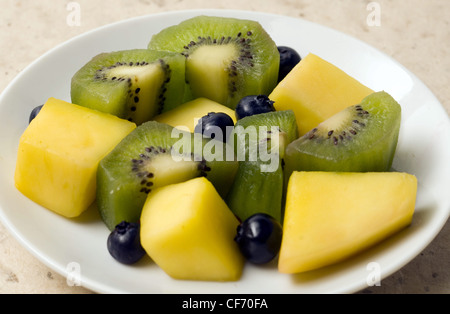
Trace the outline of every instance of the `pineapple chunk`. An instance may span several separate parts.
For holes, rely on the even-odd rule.
[[[204,176],[187,181],[159,188],[149,194],[141,215],[141,244],[151,258],[170,276],[176,279],[214,281],[234,281],[240,278],[244,263],[243,258],[234,239],[239,222],[216,191],[211,183]]]
[[[285,216],[283,230],[283,236],[278,265],[279,271],[283,273],[297,273],[317,269],[340,261],[368,247],[377,243],[407,226],[411,223],[415,207],[417,187],[417,178],[411,174],[391,172],[383,173],[344,173],[322,172],[294,172],[290,178],[287,194]]]
[[[15,173],[15,185],[20,192],[35,202],[46,208],[66,217],[76,217],[84,211],[94,202],[96,193],[96,172],[98,164],[103,157],[108,153],[130,132],[136,127],[134,123],[103,113],[50,97],[37,116],[29,125],[20,138]]]
[[[308,132],[319,124],[347,107],[358,104],[367,96],[373,93],[371,89],[363,85],[340,69],[319,57],[313,54],[308,54],[276,87],[269,97],[274,103],[276,110],[293,110],[296,116],[300,136]]]
[[[228,114],[232,118],[235,123],[236,121],[235,112],[231,109],[214,101],[210,100],[206,98],[197,98],[197,99],[190,101],[175,108],[171,110],[161,114],[155,117],[154,120],[159,122],[168,124],[174,127],[187,127],[188,130],[193,133],[196,125],[199,119],[204,116],[211,112],[220,112]]]

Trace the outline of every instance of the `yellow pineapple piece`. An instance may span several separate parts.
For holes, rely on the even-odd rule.
[[[411,223],[415,207],[417,187],[417,178],[411,174],[391,172],[383,173],[344,173],[322,172],[294,172],[291,176],[288,186],[283,231],[283,236],[278,265],[279,271],[283,273],[297,273],[317,269],[343,260],[377,243],[402,229]]]
[[[18,190],[33,201],[57,213],[67,217],[76,217],[84,211],[94,202],[96,193],[96,172],[98,164],[103,157],[108,153],[130,132],[136,127],[134,123],[103,113],[50,97],[37,116],[29,125],[20,138],[15,173],[15,184]]]
[[[244,264],[244,260],[234,239],[239,222],[216,191],[211,183],[205,177],[199,177],[185,182],[162,187],[151,192],[146,201],[141,216],[141,244],[151,258],[170,276],[176,279],[214,281],[234,281],[240,278]]]
[[[274,103],[276,110],[293,110],[296,116],[300,136],[308,132],[319,124],[347,107],[358,104],[367,96],[373,93],[373,91],[356,80],[337,67],[314,54],[309,54],[296,65],[296,66],[275,88],[269,97]]]
[[[182,126],[187,128],[190,132],[194,132],[195,126],[200,118],[206,115],[211,112],[220,112],[228,114],[232,118],[234,122],[236,122],[235,111],[229,108],[214,101],[210,100],[206,98],[197,98],[197,99],[190,101],[175,108],[169,111],[156,116],[153,120],[163,123],[169,124],[174,127],[178,127]]]

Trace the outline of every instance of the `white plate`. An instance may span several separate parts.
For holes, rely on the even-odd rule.
[[[429,89],[412,74],[392,59],[360,41],[325,27],[302,20],[282,16],[240,11],[197,10],[166,13],[136,18],[100,28],[77,37],[49,51],[20,73],[2,94],[0,100],[0,218],[20,243],[52,269],[65,276],[81,280],[82,286],[103,293],[351,293],[367,287],[367,281],[376,278],[370,265],[378,265],[382,279],[398,270],[420,253],[435,237],[449,217],[450,209],[449,187],[450,131],[448,115]],[[247,265],[241,281],[229,283],[178,281],[170,278],[147,258],[134,267],[120,265],[111,258],[106,249],[107,230],[93,208],[77,219],[68,220],[38,206],[15,190],[13,178],[18,140],[27,125],[30,111],[51,96],[70,101],[70,78],[79,68],[98,53],[122,49],[145,48],[152,35],[163,28],[200,14],[245,18],[259,21],[271,35],[278,45],[290,45],[304,56],[309,52],[315,53],[338,66],[374,90],[386,90],[402,104],[403,118],[398,149],[394,163],[395,169],[415,174],[419,181],[416,213],[410,227],[392,238],[356,257],[334,266],[302,275],[284,275],[276,272],[276,265],[257,267]]]

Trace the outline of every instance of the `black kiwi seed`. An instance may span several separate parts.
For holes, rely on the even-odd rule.
[[[349,120],[352,124],[345,127],[341,130],[331,129],[333,130],[325,130],[319,126],[319,127],[313,129],[305,135],[309,140],[321,141],[326,139],[331,141],[331,144],[337,146],[341,142],[350,140],[357,135],[359,131],[366,127],[369,112],[365,110],[361,105],[354,106],[355,114],[361,118]],[[317,131],[321,130],[321,132]]]
[[[198,166],[198,170],[200,171],[200,176],[205,177],[207,176],[207,172],[211,171],[211,168],[206,165],[206,160],[203,159],[199,162]],[[194,157],[193,153],[192,156]]]
[[[333,137],[334,146],[335,145],[339,144],[338,143],[338,138],[337,137]]]
[[[145,61],[131,61],[129,62],[117,62],[109,66],[104,66],[96,71],[94,78],[96,80],[106,81],[108,80],[118,82],[126,82],[129,88],[128,93],[130,100],[130,114],[127,118],[128,121],[134,121],[134,115],[138,108],[140,99],[137,95],[140,93],[141,89],[139,86],[133,92],[132,87],[132,79],[128,77],[109,76],[109,71],[115,68],[125,66],[131,67],[132,66],[145,66],[150,64]],[[164,60],[160,59],[156,62],[159,62],[165,74],[165,78],[161,87],[160,92],[158,98],[158,110],[157,114],[161,113],[163,109],[164,103],[166,99],[164,95],[167,90],[166,84],[169,83],[170,79],[171,70],[168,64],[164,62]]]
[[[203,45],[223,45],[227,44],[232,43],[240,47],[240,55],[236,60],[232,60],[230,64],[227,69],[228,74],[230,78],[228,86],[229,87],[230,97],[234,97],[234,94],[237,90],[236,86],[235,81],[238,75],[238,67],[245,66],[254,67],[253,58],[253,53],[250,45],[251,39],[243,37],[242,32],[238,32],[235,36],[223,36],[220,38],[215,38],[198,36],[197,41],[192,41],[188,44],[184,46],[184,51],[180,53],[187,58],[192,54],[194,50]],[[251,36],[253,32],[249,31],[245,34],[248,36]]]
[[[315,134],[318,130],[319,129],[316,128],[312,129],[309,133],[309,137],[308,137],[311,141],[314,137],[315,139]]]
[[[160,64],[165,74],[165,79],[163,84],[161,87],[160,93],[158,97],[159,100],[158,105],[158,114],[162,113],[166,97],[164,96],[167,90],[166,84],[170,81],[171,73],[171,71],[170,66],[161,59],[159,59]]]
[[[157,155],[162,154],[171,154],[172,147],[168,148],[151,146],[144,149],[145,152],[140,154],[138,159],[135,158],[131,159],[131,171],[136,174],[139,179],[141,179],[140,183],[141,187],[140,192],[147,194],[151,192],[151,188],[154,184],[151,179],[155,177],[154,173],[148,171],[146,165],[151,162],[152,158]],[[197,169],[199,170],[201,176],[206,177],[207,173],[212,170],[207,164],[205,159],[201,159],[198,163]],[[194,153],[191,153],[192,160],[197,160]]]

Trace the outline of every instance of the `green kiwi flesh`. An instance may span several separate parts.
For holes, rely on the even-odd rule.
[[[288,179],[292,171],[329,171],[352,172],[375,172],[390,171],[396,149],[401,121],[401,106],[387,93],[383,91],[374,93],[366,97],[360,104],[349,107],[338,113],[287,146],[285,154],[285,174]]]
[[[239,162],[239,168],[234,183],[226,200],[228,206],[239,219],[243,221],[254,214],[259,213],[269,214],[279,222],[282,223],[282,213],[283,173],[282,167],[276,167],[274,171],[266,172],[261,172],[261,162],[253,161]]]
[[[176,53],[153,51],[145,49],[135,49],[99,54],[92,59],[76,72],[71,81],[71,99],[73,103],[115,115],[121,118],[134,122],[138,125],[150,120],[153,116],[177,106],[182,103],[185,85],[185,60]]]
[[[224,197],[229,189],[236,173],[238,164],[235,159],[230,160],[226,158],[227,144],[214,140],[196,137],[193,133],[180,131],[166,124],[153,121],[149,121],[140,125],[126,137],[100,162],[97,172],[97,205],[101,218],[110,230],[123,220],[130,222],[138,222],[142,208],[149,193],[159,187],[185,181],[195,177],[204,176],[211,181],[219,193]],[[204,148],[211,145],[211,151]],[[214,156],[210,155],[213,150]]]
[[[298,137],[298,130],[295,115],[292,110],[287,110],[254,115],[238,120],[231,136],[239,164],[239,168],[226,200],[229,207],[242,221],[256,213],[265,213],[270,215],[281,223],[283,214],[282,209],[282,201],[284,185],[283,160],[286,146]],[[256,129],[256,135],[252,132]],[[269,154],[272,158],[266,158]]]
[[[165,50],[181,53],[186,59],[186,80],[192,98],[205,97],[234,109],[240,99],[246,95],[269,94],[276,85],[280,59],[276,44],[258,22],[254,21],[232,18],[205,16],[199,16],[184,21],[179,24],[166,28],[151,38],[148,48],[154,50]]]

